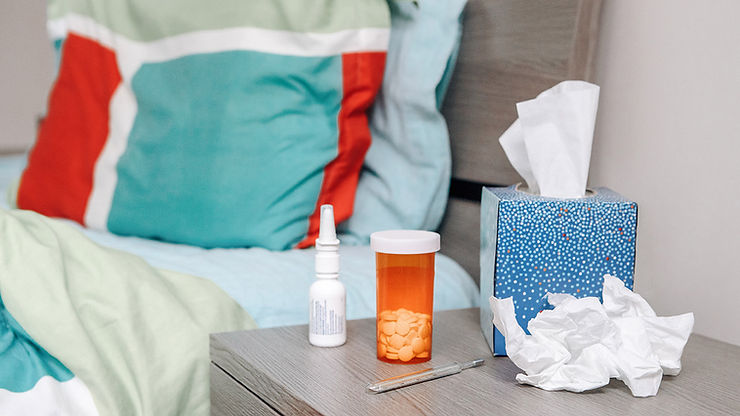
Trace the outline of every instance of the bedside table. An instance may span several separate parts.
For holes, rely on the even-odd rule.
[[[621,381],[614,380],[607,386],[589,393],[549,392],[515,383],[515,375],[521,371],[506,357],[493,357],[480,331],[478,308],[434,313],[433,359],[426,363],[414,365],[387,364],[376,359],[375,319],[348,321],[348,341],[344,346],[333,348],[312,347],[307,341],[307,325],[216,334],[211,336],[211,415],[325,414],[330,415],[402,415],[425,414],[454,415],[567,415],[686,414],[740,414],[740,348],[697,335],[692,336],[684,352],[682,374],[676,377],[664,376],[658,395],[651,398],[634,398]],[[485,357],[485,365],[451,376],[377,395],[366,392],[366,385],[373,381],[455,361],[471,360]]]

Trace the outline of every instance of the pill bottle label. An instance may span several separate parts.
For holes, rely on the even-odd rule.
[[[321,335],[336,335],[344,333],[345,329],[345,301],[344,297],[337,297],[333,298],[312,299],[310,303],[310,326],[309,330],[310,334]]]

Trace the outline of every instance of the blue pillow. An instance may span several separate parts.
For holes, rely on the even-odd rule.
[[[451,172],[451,158],[447,126],[440,109],[455,63],[462,32],[462,12],[467,0],[420,1],[417,8],[412,2],[403,0],[390,0],[391,34],[382,87],[371,110],[370,119],[372,143],[366,157],[356,193],[353,215],[338,228],[345,234],[343,241],[350,243],[367,243],[371,232],[384,229],[418,229],[433,230],[439,227],[446,206]]]
[[[386,0],[350,0],[317,2],[310,0],[221,0],[216,7],[205,1],[136,1],[126,0],[84,1],[50,0],[48,29],[62,53],[57,77],[49,96],[49,106],[17,191],[17,206],[51,216],[71,219],[90,228],[204,247],[262,247],[275,250],[311,246],[318,235],[320,205],[333,203],[335,216],[340,222],[350,217],[364,156],[372,140],[366,113],[381,85],[389,34],[389,10]]]

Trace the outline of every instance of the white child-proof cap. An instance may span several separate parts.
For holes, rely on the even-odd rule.
[[[435,252],[440,250],[440,235],[434,232],[415,230],[386,230],[372,233],[370,237],[371,247],[375,252],[390,254],[422,254]]]

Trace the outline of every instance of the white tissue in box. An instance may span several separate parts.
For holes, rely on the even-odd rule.
[[[531,192],[547,197],[560,198],[576,198],[584,196],[585,192],[600,90],[598,86],[584,81],[569,80],[562,82],[543,92],[533,99],[517,103],[518,119],[504,133],[499,140],[512,165],[526,181]]]
[[[556,308],[541,312],[528,323],[528,336],[516,321],[512,299],[490,298],[490,305],[494,315],[493,323],[506,339],[506,351],[513,362],[527,374],[517,374],[516,381],[533,385],[546,390],[564,390],[580,392],[597,388],[609,383],[610,378],[616,378],[625,382],[634,396],[643,397],[656,395],[663,375],[677,375],[681,368],[680,358],[693,327],[694,317],[692,313],[669,317],[659,317],[642,297],[625,288],[621,280],[609,275],[604,275],[603,305],[595,297],[578,298],[565,294],[548,294],[548,300]]]

